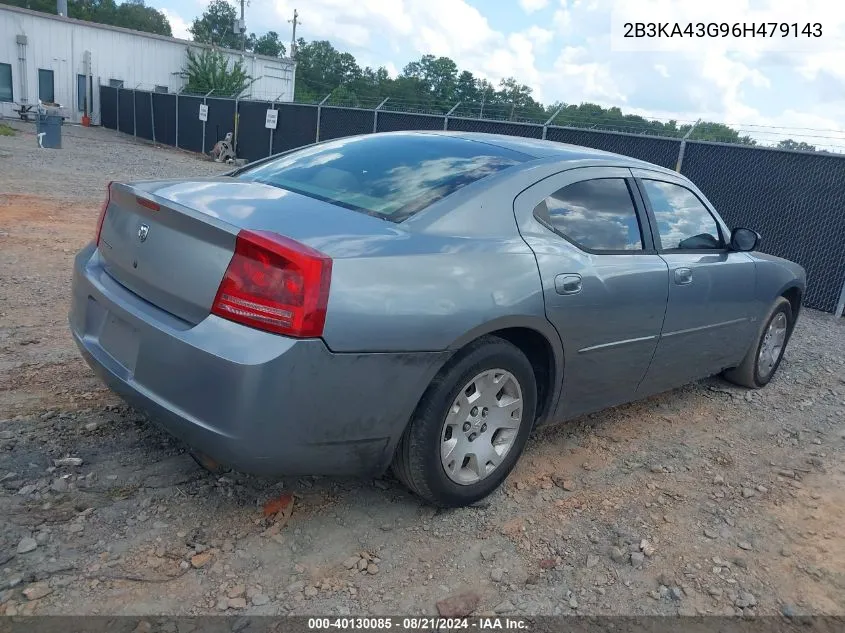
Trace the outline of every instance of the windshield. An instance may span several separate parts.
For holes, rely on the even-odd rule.
[[[456,137],[427,134],[410,133],[406,134],[354,137],[328,142],[285,155],[240,172],[237,178],[268,184],[395,222],[400,222],[463,187],[502,170],[530,159],[529,155],[488,144]]]

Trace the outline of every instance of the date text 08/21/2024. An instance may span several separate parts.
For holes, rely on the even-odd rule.
[[[501,617],[457,618],[429,617],[377,618],[349,618],[345,617],[335,618],[308,618],[308,629],[312,631],[355,630],[384,631],[388,630],[417,631],[499,630],[529,631],[528,621],[521,618]]]

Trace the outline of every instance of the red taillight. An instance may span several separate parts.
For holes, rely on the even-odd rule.
[[[219,287],[211,312],[218,316],[257,328],[294,337],[318,337],[322,335],[325,322],[331,277],[332,259],[312,248],[272,232],[241,230],[236,239],[235,251]]]
[[[96,244],[99,246],[101,234],[106,213],[110,200],[112,182],[109,182],[107,186],[107,194],[100,211],[97,227],[96,236]]]

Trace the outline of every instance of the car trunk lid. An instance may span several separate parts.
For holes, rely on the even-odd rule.
[[[105,271],[120,284],[152,304],[192,324],[198,323],[210,313],[218,288],[235,251],[237,235],[241,229],[268,231],[290,238],[333,257],[354,256],[362,238],[382,240],[405,232],[387,222],[308,197],[264,184],[222,177],[185,181],[153,181],[128,184],[113,183],[101,231],[99,247]]]

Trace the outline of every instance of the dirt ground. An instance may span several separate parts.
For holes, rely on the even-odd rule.
[[[219,478],[199,469],[179,445],[105,390],[80,358],[65,325],[73,253],[91,239],[107,180],[218,173],[222,167],[185,153],[143,145],[106,130],[65,127],[63,151],[37,150],[32,128],[19,123],[16,137],[0,137],[0,614],[437,614],[437,602],[464,592],[478,614],[844,614],[845,603],[845,320],[810,310],[804,311],[777,378],[765,389],[752,393],[713,378],[675,391],[535,433],[521,462],[501,489],[476,507],[441,512],[422,504],[389,476],[377,481],[327,478],[261,479],[233,473]],[[281,513],[265,518],[264,503],[293,494]],[[55,460],[79,457],[81,466]]]

